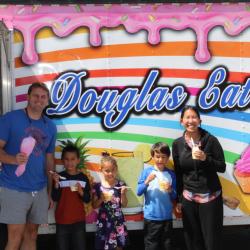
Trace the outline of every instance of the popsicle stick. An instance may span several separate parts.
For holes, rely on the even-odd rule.
[[[60,175],[59,174],[59,179],[66,180],[66,177],[64,177]],[[57,173],[53,171],[49,171],[49,173],[53,174]]]
[[[126,187],[127,189],[131,189],[131,187],[127,186],[122,186],[118,187],[113,187],[116,189],[121,189],[122,187]]]
[[[191,140],[191,144],[194,148],[195,144],[193,138],[191,136],[191,139],[190,142]]]

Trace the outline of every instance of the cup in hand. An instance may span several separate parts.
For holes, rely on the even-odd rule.
[[[199,145],[195,144],[192,146],[192,159],[199,159],[195,156],[195,152],[199,151],[200,149],[199,150]]]
[[[168,187],[169,189],[170,183],[168,181],[164,180],[159,180],[158,184],[159,182],[159,189],[162,191],[167,191]]]
[[[106,192],[103,192],[104,200],[106,202],[111,201],[112,197],[112,193],[108,191],[104,191]]]
[[[77,186],[75,185],[71,185],[73,186],[70,186],[71,191],[74,192],[78,190]]]

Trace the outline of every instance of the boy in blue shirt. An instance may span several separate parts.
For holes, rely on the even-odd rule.
[[[170,156],[170,149],[168,145],[162,142],[158,142],[153,145],[151,149],[151,155],[155,165],[144,169],[139,177],[137,193],[140,196],[144,194],[144,236],[145,250],[159,250],[157,249],[170,250],[172,247],[171,239],[172,237],[172,214],[173,206],[172,202],[176,197],[176,178],[174,172],[166,167],[168,161]]]

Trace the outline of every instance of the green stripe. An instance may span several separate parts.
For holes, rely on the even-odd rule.
[[[224,153],[226,161],[227,162],[232,164],[236,163],[234,162],[240,158],[240,155],[229,151],[225,151],[224,149]]]
[[[164,142],[171,146],[174,140],[169,138],[162,137],[137,134],[133,134],[116,132],[59,132],[57,135],[57,139],[63,139],[70,138],[75,139],[81,136],[82,136],[87,139],[102,139],[113,140],[130,141],[144,143],[153,144],[160,141]],[[229,151],[224,151],[225,158],[228,163],[234,164],[235,161],[240,158],[240,155]]]
[[[132,141],[137,142],[148,143],[152,144],[156,142],[161,141],[168,143],[170,145],[172,145],[173,139],[169,139],[164,137],[153,136],[136,134],[123,133],[115,132],[59,132],[57,136],[58,139],[71,138],[77,138],[80,136],[82,136],[87,139],[108,139],[113,140]]]

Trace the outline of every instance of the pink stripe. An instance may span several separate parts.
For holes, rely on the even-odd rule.
[[[190,94],[190,95],[195,96],[197,96],[200,90],[200,88],[196,88],[191,87],[187,88],[187,89]]]
[[[27,94],[20,94],[22,95],[17,95],[16,98],[16,103],[20,102],[27,101]]]
[[[99,91],[101,91],[108,88],[109,89],[117,89],[122,90],[126,88],[126,86],[107,86],[109,87],[105,86],[100,86],[102,87],[94,87]]]

